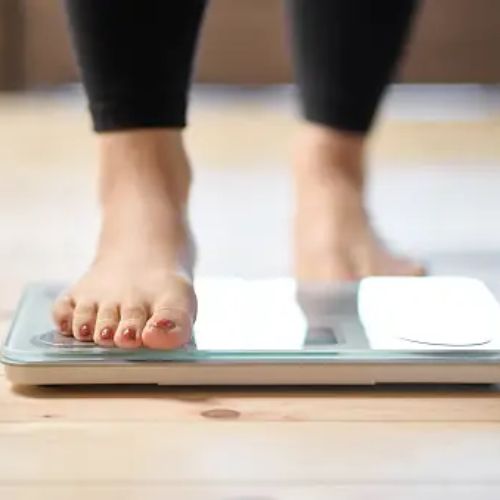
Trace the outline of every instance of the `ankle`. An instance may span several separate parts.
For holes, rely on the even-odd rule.
[[[310,177],[314,175],[324,178],[340,179],[362,189],[364,182],[364,152],[366,140],[364,135],[356,133],[343,131],[312,123],[304,123],[299,131],[294,150],[295,165],[298,174]]]
[[[120,131],[100,134],[98,142],[99,149],[100,183],[101,201],[105,204],[114,200],[117,194],[121,199],[125,196],[144,196],[142,189],[147,189],[149,196],[167,196],[169,201],[184,207],[187,203],[191,181],[191,171],[185,150],[181,131],[177,129],[144,129],[140,130]]]

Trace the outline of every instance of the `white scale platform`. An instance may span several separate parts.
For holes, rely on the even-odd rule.
[[[333,286],[297,286],[291,278],[252,281],[240,279],[200,279],[195,283],[199,301],[199,312],[191,343],[178,351],[131,350],[103,348],[62,336],[54,331],[50,315],[51,305],[61,288],[55,285],[35,284],[27,288],[20,304],[2,353],[8,379],[13,383],[29,385],[94,384],[231,385],[300,385],[402,383],[500,383],[500,307],[493,295],[482,282],[470,278],[452,277],[396,278],[374,277],[355,283]]]

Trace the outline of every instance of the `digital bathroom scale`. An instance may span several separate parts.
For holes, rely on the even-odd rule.
[[[199,312],[191,343],[177,351],[130,350],[100,347],[59,335],[53,328],[50,313],[51,305],[61,289],[56,285],[34,284],[26,289],[5,344],[2,357],[8,379],[15,384],[39,385],[82,384],[253,385],[362,384],[395,383],[500,383],[500,307],[493,295],[482,282],[471,278],[453,277],[386,278],[373,276],[356,283],[338,285],[298,285],[290,279],[257,280],[229,279],[199,279],[195,285],[199,299]]]

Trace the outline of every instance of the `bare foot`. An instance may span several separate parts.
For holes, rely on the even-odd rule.
[[[391,253],[378,238],[371,225],[363,204],[363,136],[339,132],[317,125],[308,124],[303,127],[296,145],[294,167],[296,198],[295,231],[295,268],[297,279],[311,281],[335,281],[354,280],[373,275],[421,275],[424,271],[419,265]]]
[[[150,130],[116,132],[99,135],[100,159],[100,194],[102,209],[102,228],[95,260],[85,275],[55,302],[53,314],[61,333],[105,346],[115,345],[126,349],[144,346],[155,349],[173,349],[181,346],[189,340],[196,311],[196,301],[192,284],[192,274],[194,251],[186,216],[186,209],[190,180],[190,171],[179,130]]]

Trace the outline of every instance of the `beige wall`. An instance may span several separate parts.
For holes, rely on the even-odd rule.
[[[412,39],[402,66],[401,76],[404,81],[432,82],[500,82],[500,0],[425,0],[417,20]],[[202,81],[232,83],[270,83],[291,81],[290,61],[286,41],[286,28],[281,0],[212,0],[204,27],[198,60],[197,79]],[[76,76],[60,2],[55,0],[0,0],[0,7],[16,4],[21,14],[9,21],[4,14],[0,21],[9,27],[8,34],[16,33],[11,47],[12,57],[4,56],[3,68],[16,68],[26,86],[73,81]],[[0,56],[3,38],[0,37]]]

